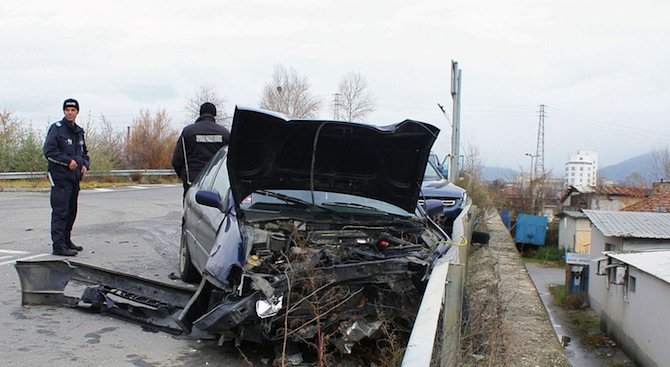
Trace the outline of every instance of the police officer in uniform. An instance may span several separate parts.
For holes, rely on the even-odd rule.
[[[48,175],[51,185],[50,203],[52,208],[51,225],[51,231],[53,254],[61,256],[74,256],[84,248],[74,244],[71,239],[71,234],[77,211],[80,182],[84,177],[89,169],[89,158],[84,136],[84,130],[74,122],[79,112],[79,103],[74,99],[66,99],[63,104],[64,119],[51,124],[43,148],[44,155],[48,162]]]
[[[223,147],[228,145],[230,137],[230,132],[224,127],[216,123],[215,118],[217,112],[215,105],[209,102],[206,102],[201,105],[199,112],[200,116],[194,123],[187,126],[183,129],[175,147],[172,159],[172,164],[176,173],[181,179],[183,183],[183,194],[184,196],[200,172],[215,153]]]

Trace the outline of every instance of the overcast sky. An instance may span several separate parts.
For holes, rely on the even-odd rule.
[[[485,165],[528,170],[531,161],[523,154],[536,152],[539,104],[546,104],[545,133],[545,167],[561,174],[564,162],[579,149],[597,151],[601,167],[668,145],[670,138],[670,7],[669,1],[574,0],[352,1],[270,1],[43,1],[25,0],[0,2],[0,109],[11,111],[28,124],[40,129],[62,117],[62,101],[70,96],[80,100],[81,116],[103,114],[122,132],[141,109],[166,109],[175,125],[181,128],[187,120],[184,106],[200,85],[213,85],[227,102],[226,108],[231,114],[235,105],[257,107],[263,86],[271,80],[275,64],[294,68],[311,82],[313,92],[324,100],[320,118],[332,118],[330,107],[340,77],[351,71],[363,74],[377,103],[367,122],[384,125],[410,118],[434,124],[442,130],[434,149],[441,157],[450,151],[451,127],[436,103],[443,104],[451,118],[450,63],[455,59],[462,70],[461,151],[476,147]]]

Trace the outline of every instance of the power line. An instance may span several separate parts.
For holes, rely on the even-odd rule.
[[[559,109],[552,107],[552,111],[560,116],[563,116],[573,121],[583,122],[587,124],[592,124],[597,126],[601,126],[606,130],[627,131],[632,133],[647,134],[654,136],[661,135],[670,137],[670,134],[664,131],[662,132],[649,129],[646,129],[638,124],[632,126],[609,120],[610,121],[605,122],[597,118],[587,115]]]

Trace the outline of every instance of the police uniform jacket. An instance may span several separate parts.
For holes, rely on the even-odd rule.
[[[182,181],[192,183],[214,154],[223,147],[228,145],[230,138],[230,132],[224,127],[216,123],[214,116],[208,114],[204,114],[197,119],[194,123],[187,126],[183,129],[174,151],[172,161],[173,168]],[[188,167],[188,178],[186,173]]]
[[[49,177],[52,182],[68,182],[77,183],[82,179],[81,171],[81,167],[84,166],[89,170],[90,166],[88,153],[84,137],[84,130],[76,124],[71,124],[65,119],[55,122],[50,127],[43,148],[44,155],[48,162],[48,169]],[[69,164],[72,159],[77,163],[78,167],[73,171],[69,169]]]

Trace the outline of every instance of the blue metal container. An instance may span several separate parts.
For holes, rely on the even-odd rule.
[[[539,246],[543,246],[545,242],[548,219],[544,216],[537,216],[520,213],[517,216],[514,239],[517,244],[527,244]]]
[[[510,228],[511,230],[511,225],[510,212],[506,210],[504,210],[500,212],[500,216],[503,223],[509,232]]]

